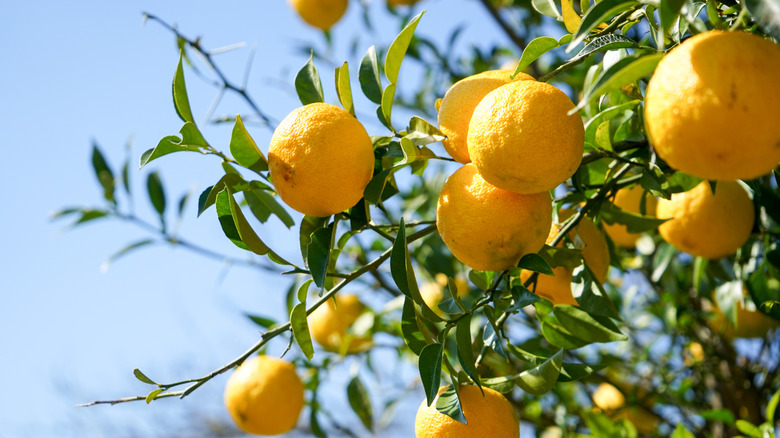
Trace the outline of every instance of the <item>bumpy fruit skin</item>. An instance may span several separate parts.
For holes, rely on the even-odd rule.
[[[484,395],[476,385],[460,386],[459,393],[460,403],[468,424],[460,423],[437,411],[435,406],[436,400],[429,407],[424,399],[417,412],[415,423],[416,438],[475,438],[479,437],[492,438],[519,438],[519,422],[517,414],[513,406],[501,393],[483,386]],[[441,387],[439,393],[441,394],[445,387]]]
[[[510,77],[514,70],[491,70],[467,77],[453,84],[442,99],[438,112],[438,121],[440,129],[448,138],[442,142],[447,152],[457,161],[464,164],[471,162],[467,142],[470,121],[475,108],[487,94],[499,87],[512,82]],[[514,80],[534,80],[531,76],[521,73],[516,76]]]
[[[326,31],[339,21],[346,11],[348,4],[348,0],[288,0],[291,5],[305,22],[310,25]]]
[[[445,182],[440,193],[437,206],[437,225],[441,238],[457,259],[473,269],[488,271],[501,271],[515,265],[524,254],[538,252],[543,246],[552,222],[552,208],[550,195],[546,192],[528,195],[522,195],[497,188],[485,181],[471,163],[454,172]]]
[[[569,234],[571,240],[581,244],[582,256],[586,264],[593,273],[597,281],[601,283],[605,282],[608,274],[610,258],[609,249],[603,232],[588,218],[584,216]],[[571,285],[574,271],[564,266],[553,267],[554,276],[539,273],[537,279],[535,293],[549,300],[555,305],[563,304],[578,305],[572,293]],[[560,225],[553,225],[547,240],[548,244],[559,234]],[[560,211],[559,218],[562,222],[575,213],[570,210],[565,209]],[[523,271],[520,279],[524,281],[531,275],[531,271]]]
[[[247,360],[235,370],[228,380],[224,394],[224,401],[227,409],[238,427],[248,433],[262,435],[280,435],[294,428],[304,404],[304,386],[297,374],[294,365],[281,359],[267,356],[255,356]]]
[[[486,181],[500,188],[522,194],[537,193],[553,189],[573,175],[581,162],[584,145],[584,125],[578,113],[567,115],[575,107],[567,95],[555,87],[546,83],[526,80],[504,85],[487,94],[474,110],[469,126],[467,142],[470,158]]]
[[[278,194],[287,205],[304,214],[312,216],[326,216],[340,212],[353,206],[362,198],[364,190],[371,178],[374,166],[373,146],[370,138],[360,122],[343,109],[324,103],[313,103],[294,110],[278,125],[271,139],[268,158],[270,175]]]
[[[780,83],[777,79],[777,73],[780,69],[780,46],[756,35],[740,32],[709,31],[689,38],[662,59],[648,84],[645,102],[645,117],[648,136],[658,155],[674,168],[698,177],[713,180],[752,179],[770,172],[780,161],[780,125],[777,121],[777,112],[780,107]]]
[[[663,239],[677,248],[692,255],[715,259],[733,254],[747,241],[751,233],[755,217],[753,204],[744,188],[735,181],[721,181],[716,184],[716,191],[714,197],[707,181],[704,181],[688,192],[673,194],[670,200],[659,199],[657,206],[657,217],[661,219],[672,218],[659,226],[659,232]]]
[[[640,214],[640,209],[643,196],[645,192],[640,185],[637,184],[629,188],[624,188],[618,191],[613,202],[615,206],[629,213]],[[615,244],[621,247],[630,249],[635,248],[637,239],[641,236],[641,233],[629,233],[625,225],[617,223],[613,224],[604,223],[604,229]],[[645,216],[655,216],[657,200],[654,196],[649,194],[645,196]]]
[[[357,296],[349,294],[338,294],[335,300],[330,300],[316,309],[308,318],[310,332],[314,340],[326,351],[349,354],[360,352],[370,346],[372,341],[371,336],[353,336],[348,333],[350,327],[366,308]]]

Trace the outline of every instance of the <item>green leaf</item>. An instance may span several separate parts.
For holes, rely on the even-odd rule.
[[[386,184],[389,178],[394,171],[402,166],[397,167],[393,167],[383,170],[372,177],[364,190],[363,196],[367,203],[377,205],[380,201]]]
[[[259,188],[253,188],[244,190],[244,197],[253,213],[259,220],[258,212],[263,211],[277,216],[280,220],[289,230],[295,223],[293,219],[286,210],[276,199],[276,198],[267,191]]]
[[[290,316],[290,321],[293,334],[295,340],[308,360],[311,360],[314,354],[313,345],[307,319],[306,304],[304,301],[295,305],[292,310]]]
[[[549,275],[554,275],[553,269],[543,257],[538,254],[534,253],[530,253],[523,256],[520,260],[517,266],[524,269]]]
[[[685,3],[685,0],[660,0],[660,5],[658,10],[660,18],[662,32],[662,36],[668,35],[674,24],[678,19],[682,7]]]
[[[246,317],[256,324],[265,329],[267,329],[275,325],[277,322],[273,319],[257,315],[245,314]]]
[[[199,197],[198,206],[198,216],[199,216],[212,205],[214,205],[218,194],[226,187],[230,188],[234,192],[241,191],[247,183],[240,175],[233,173],[225,173],[217,183],[203,191]]]
[[[699,413],[705,420],[716,421],[722,422],[726,424],[733,425],[735,421],[734,414],[730,410],[726,409],[715,409],[711,410],[707,410]]]
[[[541,297],[532,292],[524,286],[520,284],[518,284],[509,289],[513,299],[512,306],[507,309],[507,312],[516,311],[541,300]]]
[[[607,342],[628,340],[627,336],[620,332],[616,325],[608,318],[602,316],[592,315],[576,307],[569,305],[556,305],[553,311],[557,319],[566,330],[573,335],[587,342]]]
[[[467,424],[467,421],[463,413],[457,392],[453,386],[449,385],[444,391],[439,394],[436,400],[436,409],[443,414],[460,423]]]
[[[658,53],[647,55],[633,55],[621,59],[601,73],[594,82],[593,86],[588,89],[580,101],[572,112],[577,111],[585,107],[591,99],[605,94],[622,86],[638,80],[651,74],[655,69],[658,63],[664,55],[663,53]],[[604,0],[595,7],[597,7],[602,4],[612,0]]]
[[[298,96],[303,105],[320,102],[324,102],[324,97],[320,78],[317,70],[313,63],[313,51],[304,67],[298,73],[295,79],[295,85]]]
[[[311,242],[308,247],[308,265],[315,283],[318,287],[323,288],[325,284],[325,280],[327,276],[327,271],[330,259],[330,253],[333,246],[333,238],[335,222],[328,227],[317,229],[311,236]]]
[[[176,136],[167,136],[160,140],[160,141],[156,147],[149,149],[142,154],[140,159],[139,168],[143,168],[147,164],[156,159],[171,153],[186,151],[199,152],[200,148],[196,146],[186,145],[181,144],[181,139]]]
[[[207,142],[200,131],[197,127],[193,122],[185,122],[179,132],[183,136],[179,145],[191,147],[193,146],[197,148],[196,150],[205,147],[209,147]]]
[[[369,431],[373,431],[373,411],[370,398],[366,389],[359,377],[355,376],[349,383],[347,387],[347,394],[350,406],[360,419],[362,423]]]
[[[774,420],[777,408],[780,401],[780,389],[774,393],[767,405],[766,410],[766,415],[767,423],[771,424],[775,424]]]
[[[377,104],[381,104],[382,98],[382,89],[376,50],[374,46],[371,46],[363,58],[360,65],[359,72],[359,81],[364,95],[371,101]]]
[[[426,395],[427,405],[430,406],[435,399],[440,385],[441,377],[442,358],[443,350],[443,345],[439,343],[433,343],[425,346],[421,351],[419,355],[418,365],[422,384]]]
[[[563,350],[561,349],[538,366],[522,372],[516,375],[487,379],[482,380],[485,385],[494,385],[506,380],[512,381],[525,392],[534,395],[541,395],[547,393],[554,387],[558,380],[562,369]]]
[[[101,152],[97,144],[93,142],[92,157],[92,163],[95,174],[103,190],[103,195],[105,199],[113,204],[116,202],[114,197],[115,189],[115,178],[105,158]]]
[[[425,338],[420,330],[415,309],[414,301],[407,296],[404,301],[401,325],[402,333],[405,343],[414,354],[419,356],[424,347],[427,345]]]
[[[391,84],[396,84],[403,59],[411,42],[415,30],[425,11],[422,11],[408,23],[395,39],[388,49],[385,59],[385,75]]]
[[[308,264],[308,249],[312,239],[312,234],[317,230],[327,225],[329,218],[327,217],[304,216],[301,222],[299,233],[299,240],[302,257],[305,264]]]
[[[540,13],[547,16],[558,19],[562,19],[562,15],[558,10],[556,2],[553,0],[532,0],[531,3],[533,8]]]
[[[175,110],[180,118],[185,122],[189,122],[194,123],[194,119],[192,115],[187,94],[185,82],[182,65],[183,53],[181,51],[180,57],[172,84],[172,91]]]
[[[528,66],[545,53],[559,46],[558,40],[550,37],[538,37],[531,41],[522,52],[520,60],[512,76],[512,78],[525,70]]]
[[[151,244],[155,243],[155,240],[151,239],[144,239],[133,243],[126,246],[108,258],[101,266],[101,271],[107,271],[110,265],[120,258],[135,250]]]
[[[735,424],[738,430],[749,437],[754,438],[760,438],[764,437],[764,436],[759,428],[751,423],[745,420],[737,420]]]
[[[396,132],[392,125],[391,118],[393,102],[396,88],[396,84],[389,84],[385,89],[382,94],[381,103],[381,111],[384,122],[383,122],[391,131]]]
[[[133,372],[136,378],[140,381],[149,384],[156,385],[160,385],[149,378],[142,372],[138,369],[137,368],[133,370],[133,371]]]
[[[146,397],[145,401],[148,405],[151,401],[155,400],[159,394],[163,392],[165,390],[162,388],[157,388],[159,389],[152,390]]]
[[[671,438],[695,438],[695,436],[682,424],[678,424],[674,431],[670,437]]]
[[[471,327],[471,315],[467,314],[459,320],[456,326],[456,334],[457,356],[462,367],[466,373],[477,385],[481,387],[478,370],[477,370],[472,346]]]
[[[166,206],[166,199],[162,183],[159,175],[157,171],[150,173],[147,179],[147,189],[151,203],[162,219]]]
[[[606,223],[611,224],[617,223],[625,225],[628,232],[633,233],[639,233],[654,230],[659,226],[671,218],[658,218],[651,216],[645,216],[625,211],[611,203],[606,202],[601,205],[599,212],[601,217]]]
[[[355,116],[349,73],[348,63],[344,62],[342,66],[335,69],[335,82],[337,95],[341,104],[351,115]]]
[[[440,317],[429,308],[423,299],[418,289],[413,267],[412,266],[406,239],[405,221],[401,217],[399,225],[399,229],[393,247],[390,258],[391,275],[395,283],[403,294],[412,299],[415,303],[421,307],[421,310],[426,319],[435,322],[440,322],[444,320]]]
[[[233,128],[229,147],[232,155],[239,164],[258,173],[268,170],[268,164],[265,158],[250,135],[247,131],[239,114],[237,117]]]
[[[602,23],[611,18],[628,9],[640,4],[640,3],[634,0],[603,0],[597,3],[587,11],[583,17],[578,30],[574,35],[566,50],[567,53],[574,49],[581,42],[588,36],[589,32]]]
[[[606,367],[606,364],[601,364],[592,366],[585,364],[564,362],[562,365],[561,373],[558,379],[559,382],[569,382],[579,380],[584,378]]]
[[[622,48],[634,48],[639,46],[634,40],[619,34],[610,33],[606,35],[595,38],[591,41],[579,52],[567,62],[572,62],[580,60],[590,55],[601,51],[614,50]]]

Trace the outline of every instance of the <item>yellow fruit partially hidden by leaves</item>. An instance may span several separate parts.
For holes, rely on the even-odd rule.
[[[582,256],[585,263],[593,273],[598,283],[605,283],[608,274],[610,259],[609,249],[604,235],[589,218],[584,216],[569,234],[569,239],[574,242],[574,246],[582,251]],[[572,293],[571,285],[574,271],[564,266],[553,267],[554,276],[539,273],[537,279],[535,293],[551,301],[554,305],[563,304],[577,305],[578,304]],[[547,240],[549,244],[559,233],[562,226],[556,224],[551,227]],[[572,210],[564,209],[558,214],[561,223],[574,214]],[[520,277],[523,281],[527,280],[532,272],[524,270]]]
[[[440,316],[445,314],[438,306],[442,301],[444,296],[444,289],[448,284],[448,278],[445,274],[439,273],[436,277],[435,281],[426,282],[421,285],[419,290],[422,297],[427,306]],[[462,276],[457,276],[454,280],[456,290],[455,292],[457,296],[462,298],[468,294],[470,288],[467,279]]]
[[[294,428],[304,404],[304,386],[297,374],[294,365],[281,359],[267,356],[256,356],[248,359],[236,369],[227,381],[224,394],[224,404],[238,427],[245,432],[260,435],[280,435]]]
[[[326,31],[339,21],[346,11],[348,4],[348,0],[289,0],[289,2],[303,20],[310,25]]]
[[[314,339],[324,350],[344,354],[351,354],[366,350],[371,346],[372,340],[370,335],[358,335],[351,333],[351,326],[366,309],[365,305],[361,302],[357,296],[349,294],[338,294],[335,298],[335,304],[333,299],[322,305],[308,316],[309,331]]]
[[[736,317],[736,326],[735,328],[718,307],[714,307],[716,318],[709,323],[714,331],[729,339],[734,338],[752,338],[765,337],[770,330],[780,327],[780,322],[758,310],[749,296],[748,292],[745,288],[743,291],[743,299],[737,302]]]
[[[326,216],[337,213],[352,207],[362,198],[364,189],[372,177],[374,165],[373,144],[362,124],[345,110],[325,103],[313,103],[294,110],[277,127],[271,139],[268,160],[271,179],[279,195],[286,204],[304,214],[312,216]]]
[[[552,217],[551,197],[547,192],[528,195],[522,195],[497,188],[485,181],[471,163],[454,172],[445,182],[440,193],[437,206],[437,225],[441,238],[457,259],[473,269],[488,271],[501,271],[516,265],[523,255],[539,251],[543,246],[551,225]]]
[[[519,438],[519,419],[513,406],[502,394],[492,389],[485,387],[480,388],[474,385],[460,386],[459,395],[462,410],[468,424],[463,424],[436,410],[436,399],[430,407],[425,400],[421,403],[416,416],[415,425],[416,438],[474,438],[478,437],[493,438]],[[445,387],[441,387],[438,394],[441,394]]]
[[[449,154],[457,161],[465,164],[471,162],[467,142],[470,121],[475,108],[487,94],[499,87],[513,81],[509,78],[515,70],[491,70],[467,77],[453,84],[446,93],[438,110],[438,121],[440,129],[447,137],[442,143]],[[516,76],[514,80],[534,80],[531,76],[521,73]]]
[[[657,200],[652,194],[647,194],[641,186],[637,184],[629,188],[620,189],[615,196],[614,205],[627,212],[639,215],[642,214],[640,208],[644,197],[645,205],[644,216],[655,216]],[[626,226],[618,223],[612,224],[604,223],[604,230],[616,245],[626,248],[634,248],[641,233],[632,233],[628,232]]]
[[[698,177],[713,180],[752,179],[768,173],[780,162],[780,125],[777,121],[777,110],[780,106],[780,83],[777,79],[777,73],[780,69],[780,46],[767,39],[744,32],[709,31],[689,38],[662,59],[648,84],[645,102],[645,116],[648,136],[658,155],[674,168]]]
[[[747,241],[751,233],[755,217],[753,204],[746,191],[739,183],[732,181],[721,181],[716,184],[716,190],[714,196],[707,181],[703,181],[690,191],[673,194],[670,200],[659,199],[656,210],[657,217],[661,219],[672,218],[659,226],[659,234],[668,242],[680,250],[696,256],[714,259],[731,255]]]
[[[554,86],[541,82],[526,80],[504,85],[487,94],[474,110],[469,126],[467,142],[470,158],[486,181],[502,189],[524,194],[545,192],[553,189],[573,175],[581,162],[584,145],[584,129],[581,117],[576,113],[568,115],[575,106],[566,94]]]
[[[624,418],[631,421],[640,433],[650,433],[655,429],[658,422],[658,418],[644,408],[639,406],[626,406],[626,399],[623,393],[616,387],[608,383],[601,383],[593,393],[592,398],[595,407],[614,419]]]

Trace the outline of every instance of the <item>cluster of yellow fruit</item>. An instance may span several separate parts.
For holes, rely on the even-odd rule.
[[[348,0],[288,0],[290,4],[304,21],[311,26],[327,31],[340,20],[347,10],[348,4]],[[419,0],[387,0],[387,4],[393,7],[404,5],[412,5]]]

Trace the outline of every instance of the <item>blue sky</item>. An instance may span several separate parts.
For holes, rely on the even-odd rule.
[[[0,315],[0,438],[21,437],[118,436],[129,429],[143,436],[151,435],[157,421],[174,422],[184,413],[198,413],[201,418],[225,417],[220,397],[225,378],[215,379],[184,401],[165,400],[148,406],[142,403],[75,409],[77,403],[146,393],[150,388],[132,378],[136,367],[162,382],[199,376],[229,361],[255,342],[260,331],[241,315],[246,312],[282,318],[285,280],[238,267],[226,271],[224,264],[175,247],[159,246],[133,253],[101,272],[102,262],[126,244],[149,236],[142,229],[111,220],[66,231],[67,221],[50,221],[50,215],[61,207],[100,205],[100,194],[90,163],[91,142],[99,144],[111,165],[117,170],[127,155],[125,144],[132,143],[131,162],[166,135],[176,134],[181,124],[171,104],[170,85],[178,58],[172,34],[154,22],[143,26],[141,11],[148,11],[177,26],[186,36],[201,36],[204,46],[211,49],[245,41],[246,47],[217,56],[217,63],[238,83],[253,47],[255,52],[248,88],[263,110],[278,120],[299,105],[292,83],[307,56],[297,49],[304,44],[325,48],[321,33],[304,25],[284,1],[190,2],[157,2],[151,1],[48,3],[9,2],[0,16],[0,41],[3,67],[0,73],[2,151],[0,170],[7,184],[0,223],[0,273],[2,277]],[[131,171],[137,215],[154,220],[144,189],[148,172],[159,169],[170,205],[189,190],[194,193],[178,231],[182,237],[235,258],[247,257],[224,237],[212,212],[195,219],[197,194],[220,178],[221,170],[216,158],[185,154],[159,160],[141,171]],[[429,9],[417,32],[442,41],[456,24],[468,24],[463,39],[484,47],[505,40],[476,1],[424,0],[419,7]],[[337,62],[348,60],[354,67],[372,41],[388,44],[399,28],[392,20],[369,36],[362,26],[359,3],[352,0],[346,17],[333,31]],[[198,121],[205,115],[216,90],[187,70],[186,75],[193,111]],[[262,231],[264,237],[281,255],[297,258],[297,231],[287,231],[277,223]],[[248,110],[241,100],[228,96],[216,110],[217,115],[231,115]],[[335,102],[331,66],[320,65],[327,102]],[[230,126],[205,128],[206,137],[227,146]],[[265,152],[270,134],[268,130],[250,124],[250,131]],[[410,435],[412,419],[400,419],[394,431],[405,437]],[[380,0],[370,4],[372,18],[388,20]],[[356,58],[344,49],[362,32]],[[375,121],[366,121],[370,132],[381,132]],[[284,342],[271,344],[271,352],[282,352]],[[412,415],[418,402],[414,399],[406,413]],[[334,403],[346,403],[336,394]]]

